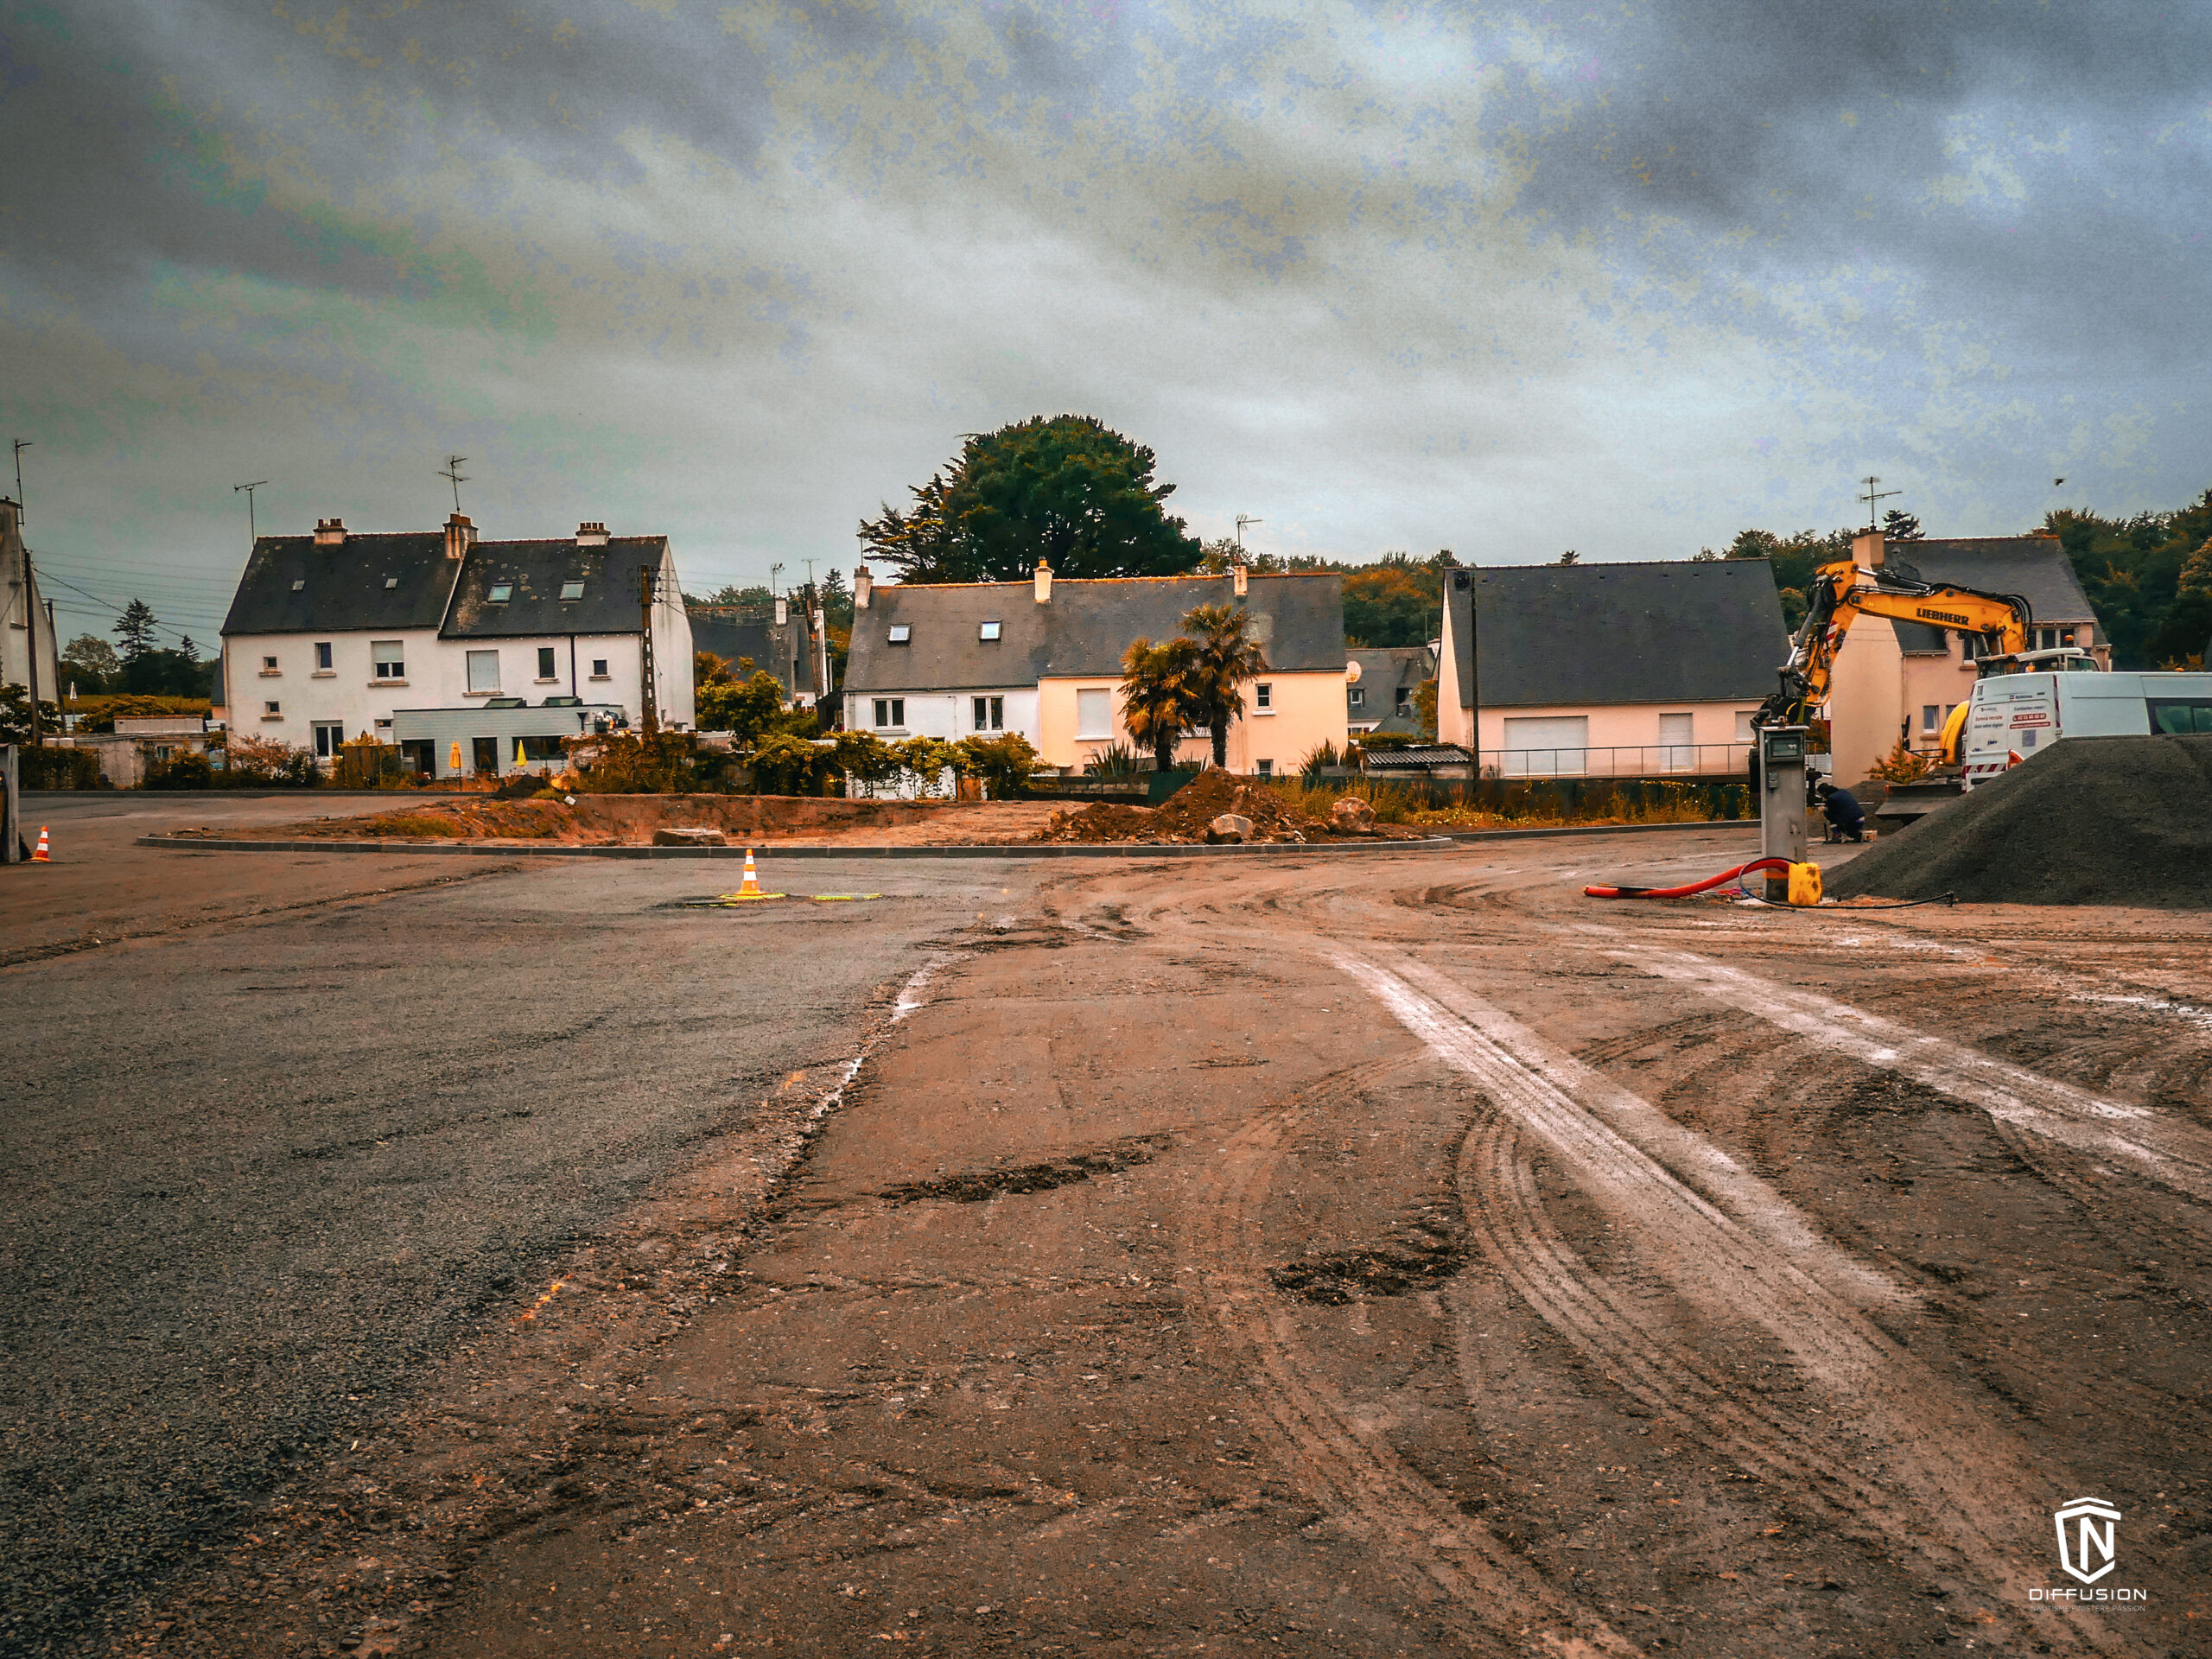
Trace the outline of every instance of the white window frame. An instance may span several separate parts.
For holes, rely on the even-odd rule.
[[[896,645],[908,645],[911,641],[911,626],[906,624],[894,624],[889,626],[887,632],[887,643]]]
[[[1002,620],[985,620],[979,623],[979,641],[993,642],[1001,640],[1002,636]]]
[[[1350,706],[1356,708],[1364,708],[1365,692],[1364,688],[1354,686],[1348,689],[1348,696]]]
[[[555,683],[559,679],[556,647],[546,645],[537,647],[538,672],[535,683]]]
[[[1002,731],[1004,728],[1004,696],[976,696],[970,700],[974,729],[978,733]]]
[[[283,718],[280,703],[274,700],[264,700],[263,719],[272,720]]]
[[[1079,688],[1076,693],[1076,741],[1110,741],[1116,737],[1112,690],[1109,688]],[[1103,715],[1103,725],[1096,725],[1101,710]]]
[[[278,677],[281,673],[278,657],[272,655],[263,655],[259,675],[264,677]]]
[[[1922,705],[1922,721],[1921,729],[1923,735],[1934,735],[1940,732],[1942,722],[1941,704]]]
[[[1272,683],[1255,682],[1254,711],[1257,715],[1273,715],[1275,711],[1272,704]]]
[[[334,643],[330,641],[316,641],[314,646],[315,659],[315,673],[334,673]]]
[[[372,643],[372,682],[379,683],[405,683],[405,642],[399,640],[378,640]]]
[[[500,691],[500,652],[496,648],[489,650],[467,650],[465,654],[467,696],[499,695]],[[487,685],[480,683],[480,668],[487,658],[489,662],[491,683]]]
[[[903,729],[906,724],[903,697],[879,697],[874,699],[874,728],[881,730]]]
[[[317,721],[311,722],[310,741],[317,760],[336,760],[344,744],[344,726],[342,721]]]

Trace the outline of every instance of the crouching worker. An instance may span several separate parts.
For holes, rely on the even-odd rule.
[[[1863,810],[1851,791],[1823,781],[1816,786],[1816,796],[1829,828],[1828,839],[1857,842],[1864,841],[1866,820]]]

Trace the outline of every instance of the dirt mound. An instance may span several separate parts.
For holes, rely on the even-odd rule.
[[[1242,782],[1228,772],[1210,769],[1187,783],[1158,809],[1098,803],[1055,820],[1033,838],[1041,842],[1099,843],[1191,843],[1205,842],[1208,825],[1224,813],[1236,813],[1252,820],[1255,841],[1276,843],[1402,837],[1405,832],[1383,828],[1358,838],[1336,833],[1328,823],[1298,814],[1278,791],[1264,785]]]
[[[1836,897],[1931,898],[1948,892],[1968,902],[2111,905],[2190,909],[2212,908],[2212,735],[2068,739],[1874,845],[1834,874],[1826,888]]]
[[[564,797],[543,795],[530,800],[501,800],[489,795],[467,799],[411,803],[397,810],[368,817],[327,819],[223,832],[262,838],[536,840],[575,845],[649,844],[656,830],[700,827],[762,841],[864,829],[892,830],[959,810],[948,803],[761,796],[578,794],[571,806]]]

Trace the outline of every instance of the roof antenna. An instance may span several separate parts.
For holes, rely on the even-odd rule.
[[[454,505],[454,512],[457,517],[461,510],[459,493],[460,484],[469,480],[466,476],[458,473],[458,467],[467,458],[458,454],[448,456],[446,467],[437,474],[448,478],[452,482]]]
[[[1866,499],[1869,505],[1869,531],[1878,527],[1876,515],[1878,500],[1903,494],[1902,489],[1881,493],[1877,487],[1881,480],[1878,475],[1870,475],[1861,480],[1869,486],[1868,492],[1859,499]]]
[[[250,546],[257,540],[254,508],[254,492],[266,485],[269,480],[257,480],[253,482],[233,486],[234,493],[241,492],[247,493],[249,510]]]
[[[1240,513],[1236,516],[1236,543],[1241,553],[1243,533],[1248,525],[1263,523],[1263,520],[1246,514]]]
[[[16,499],[18,505],[18,521],[19,526],[28,516],[22,512],[23,496],[21,454],[26,448],[34,447],[31,442],[16,439],[13,444],[15,457],[16,494]]]

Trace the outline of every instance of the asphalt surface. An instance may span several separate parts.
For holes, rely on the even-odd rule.
[[[10,1018],[8,1108],[0,1117],[0,1652],[36,1654],[101,1651],[171,1577],[229,1539],[293,1470],[369,1434],[426,1366],[524,1303],[549,1261],[601,1234],[642,1192],[739,1133],[784,1077],[843,1061],[868,1010],[926,958],[929,941],[1001,902],[1021,873],[976,863],[853,869],[818,862],[781,886],[792,892],[883,891],[881,899],[738,912],[668,908],[735,879],[727,868],[510,861],[459,873],[421,861],[281,855],[213,858],[129,846],[149,828],[299,817],[299,802],[47,802],[59,863],[0,869],[1,977]]]

